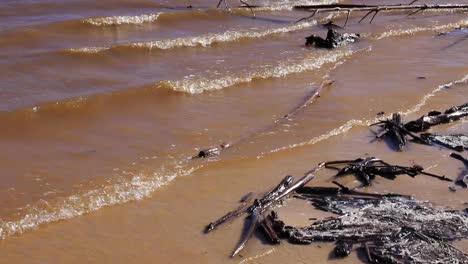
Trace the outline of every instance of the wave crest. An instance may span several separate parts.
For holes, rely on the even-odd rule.
[[[140,175],[136,175],[130,180],[122,180],[121,182],[98,189],[89,191],[81,195],[73,195],[66,198],[53,204],[42,200],[42,201],[31,208],[31,212],[18,221],[4,221],[0,220],[0,238],[4,239],[9,236],[16,235],[35,229],[39,226],[45,224],[73,218],[82,215],[93,212],[105,207],[140,200],[149,197],[157,189],[168,184],[177,177],[188,175],[202,167],[195,167],[185,170],[180,169],[172,172],[161,171],[160,173],[156,173],[151,177],[144,177]]]
[[[272,35],[292,32],[307,28],[316,24],[316,20],[312,22],[307,22],[289,25],[289,26],[259,31],[227,31],[223,33],[212,33],[199,36],[169,39],[121,44],[109,47],[89,47],[68,49],[68,51],[74,52],[91,53],[96,53],[93,51],[98,50],[98,52],[114,49],[136,49],[134,48],[150,50],[157,49],[164,50],[183,47],[197,47],[195,46],[207,47],[217,43],[224,43],[237,41],[243,39],[253,39],[266,37]]]
[[[299,62],[282,63],[275,67],[265,68],[258,70],[237,75],[228,75],[215,79],[208,79],[204,78],[192,80],[193,79],[189,79],[178,81],[162,81],[161,84],[170,88],[175,91],[193,94],[201,93],[205,91],[218,90],[239,84],[251,82],[259,79],[280,78],[291,74],[304,72],[319,68],[326,63],[332,63],[356,53],[348,50],[340,51],[335,50],[333,53],[327,53],[326,55],[319,57],[310,56]]]
[[[127,24],[140,24],[152,22],[156,21],[161,14],[162,13],[157,13],[153,14],[145,14],[133,16],[118,16],[102,17],[82,19],[82,23],[83,23],[95,26],[111,26]]]
[[[430,27],[419,27],[407,29],[396,29],[390,30],[381,34],[381,35],[374,37],[378,40],[389,37],[401,36],[412,35],[420,32],[431,31],[437,31],[446,30],[451,28],[464,27],[468,25],[468,19],[464,19],[466,20],[461,20],[455,23],[452,23]]]

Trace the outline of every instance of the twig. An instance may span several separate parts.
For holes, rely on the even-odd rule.
[[[240,0],[240,1],[245,7],[249,8],[249,9],[254,17],[256,16],[253,10],[253,6],[252,6],[243,0]]]

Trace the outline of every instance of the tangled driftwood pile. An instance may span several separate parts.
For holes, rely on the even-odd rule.
[[[274,188],[260,199],[252,200],[252,194],[247,195],[242,201],[241,206],[206,227],[205,232],[210,232],[221,225],[243,214],[247,214],[250,221],[250,226],[231,255],[236,256],[244,247],[257,229],[261,229],[271,243],[276,244],[285,239],[292,243],[303,244],[309,244],[318,241],[337,241],[336,247],[334,251],[337,257],[343,257],[349,255],[354,244],[361,244],[371,263],[468,263],[468,256],[450,244],[451,241],[468,238],[468,209],[458,211],[452,210],[437,209],[426,203],[416,200],[409,196],[394,194],[383,194],[369,193],[352,190],[338,183],[334,182],[339,187],[309,187],[303,186],[314,178],[314,173],[325,166],[324,162],[293,184],[293,176],[287,176]],[[289,197],[301,199],[308,201],[318,209],[337,214],[337,216],[319,220],[306,227],[295,227],[285,224],[271,207],[282,202]]]
[[[429,205],[409,197],[398,196],[362,197],[343,194],[339,195],[317,195],[314,188],[298,190],[300,198],[310,201],[316,208],[337,214],[338,216],[332,217],[317,221],[306,227],[292,227],[287,225],[279,219],[276,213],[272,212],[271,217],[274,228],[280,237],[288,239],[291,243],[308,244],[318,241],[338,241],[335,253],[338,257],[346,255],[343,247],[351,249],[353,244],[362,244],[367,253],[370,262],[375,263],[466,263],[468,256],[451,245],[450,241],[468,237],[468,211],[451,211],[436,209]]]
[[[350,254],[355,244],[360,244],[360,249],[365,251],[369,262],[374,263],[468,263],[468,255],[453,246],[450,242],[455,240],[468,238],[468,208],[462,211],[439,209],[406,195],[368,193],[350,189],[337,182],[332,182],[339,187],[310,187],[304,186],[314,178],[317,171],[324,168],[338,170],[334,178],[352,174],[364,185],[370,185],[377,175],[394,181],[399,175],[417,176],[422,175],[431,177],[444,181],[452,182],[467,189],[468,177],[466,169],[454,180],[442,175],[437,175],[427,172],[419,165],[407,166],[393,165],[374,157],[366,157],[352,160],[340,160],[321,163],[295,182],[293,176],[287,176],[274,188],[259,199],[254,199],[252,192],[243,198],[240,206],[207,226],[205,232],[211,232],[219,226],[240,216],[246,214],[250,224],[231,256],[235,256],[246,246],[248,241],[257,230],[261,230],[272,244],[276,244],[285,239],[292,243],[309,244],[318,241],[336,241],[334,252],[336,257],[344,257]],[[426,133],[418,135],[414,133],[425,131],[436,125],[453,122],[468,116],[468,103],[448,109],[443,112],[432,111],[416,120],[407,123],[403,122],[400,113],[393,114],[392,119],[382,121],[373,125],[380,125],[382,130],[377,134],[377,138],[387,137],[395,142],[400,150],[408,143],[406,137],[411,137],[413,141],[424,144],[438,144],[459,151],[466,149],[466,135],[441,135]],[[291,197],[309,201],[315,208],[336,214],[337,216],[319,220],[306,227],[292,227],[283,222],[272,208]],[[468,169],[468,159],[453,152],[451,156],[461,161]],[[451,190],[456,191],[452,185]]]

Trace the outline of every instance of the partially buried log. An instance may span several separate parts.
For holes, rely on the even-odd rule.
[[[333,49],[347,44],[356,42],[360,36],[359,34],[349,33],[344,33],[342,34],[332,28],[329,28],[325,39],[319,36],[314,34],[308,37],[306,37],[306,41],[305,45],[310,46],[314,45],[316,47],[320,48]]]
[[[444,124],[456,121],[468,116],[468,103],[459,106],[455,106],[448,109],[442,112],[438,111],[432,111],[427,114],[422,116],[418,119],[407,123],[403,126],[408,130],[414,132],[422,132],[427,130],[433,126]]]
[[[443,146],[447,148],[461,152],[465,150],[468,150],[468,136],[463,134],[455,134],[445,135],[426,133],[424,133],[420,135],[423,140]]]

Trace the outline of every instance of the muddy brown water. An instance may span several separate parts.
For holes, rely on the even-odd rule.
[[[380,13],[372,24],[358,22],[360,15],[353,15],[346,30],[364,35],[359,42],[330,51],[304,47],[304,38],[312,33],[325,35],[327,31],[318,25],[332,19],[338,24],[344,23],[344,17],[324,14],[309,22],[293,24],[308,13],[290,9],[296,1],[256,1],[267,7],[256,12],[256,19],[246,10],[235,9],[230,12],[213,9],[217,1],[131,1],[43,0],[38,1],[3,1],[0,5],[0,218],[0,263],[359,263],[361,256],[356,253],[344,260],[333,260],[329,255],[333,245],[328,243],[300,246],[284,243],[279,246],[267,245],[261,236],[251,241],[240,257],[228,258],[239,237],[244,222],[241,218],[208,235],[201,234],[205,225],[236,206],[240,197],[249,192],[265,192],[288,174],[298,177],[322,161],[372,156],[403,165],[419,164],[433,172],[455,178],[463,164],[449,157],[448,149],[410,144],[404,152],[394,152],[383,142],[371,142],[374,134],[366,126],[375,121],[377,112],[402,112],[408,121],[434,109],[445,109],[468,101],[468,43],[466,30],[440,35],[468,25],[467,12],[427,12],[409,17],[403,12]],[[468,191],[449,192],[447,183],[424,177],[412,178],[403,176],[394,181],[379,179],[364,191],[410,194],[439,206],[458,209],[466,207]],[[301,201],[290,200],[278,211],[290,224],[307,225],[312,217],[320,218],[328,216]],[[324,90],[319,99],[287,120],[274,123],[301,102],[326,79],[335,80],[334,84]],[[199,149],[224,143],[235,143],[218,157],[205,160],[189,160]],[[444,133],[468,133],[468,123],[464,120],[432,129]],[[321,171],[311,185],[331,185],[332,171]],[[356,178],[350,176],[339,179],[344,185],[357,186]],[[467,241],[456,244],[468,252]],[[320,3],[316,1],[298,1],[302,4]]]

